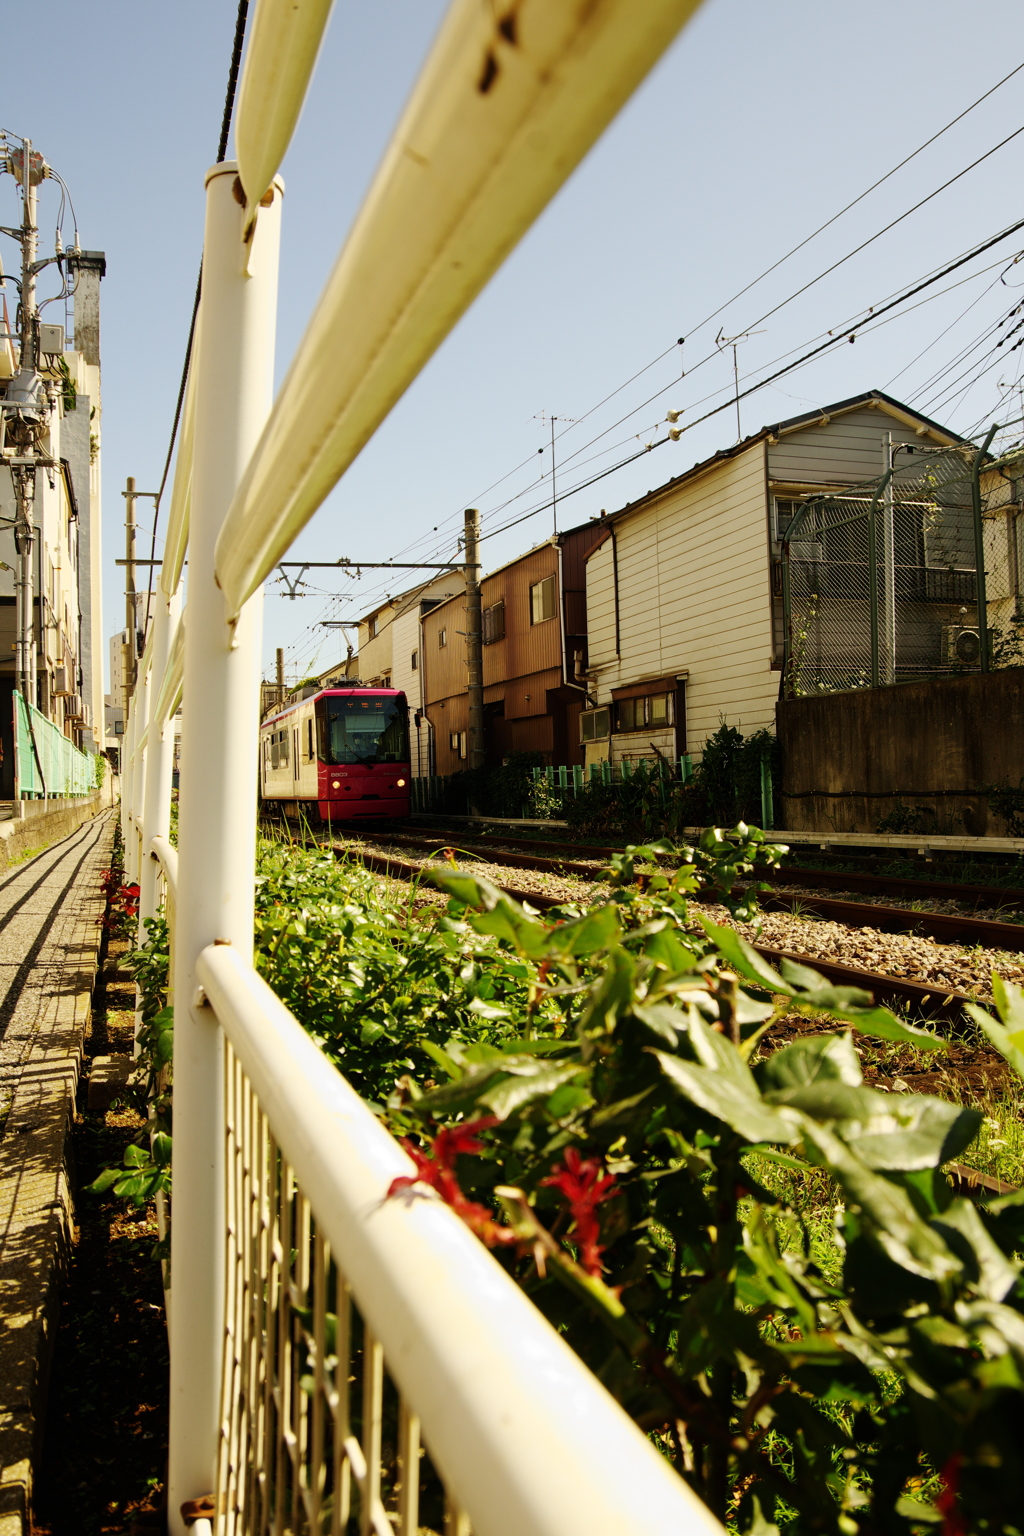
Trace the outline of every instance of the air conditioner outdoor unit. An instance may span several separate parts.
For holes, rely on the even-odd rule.
[[[65,719],[80,720],[82,717],[82,701],[80,696],[76,694],[66,695],[65,710]]]
[[[942,635],[942,656],[944,664],[970,666],[979,663],[981,650],[981,639],[979,630],[975,628],[967,628],[957,625],[943,626]]]
[[[54,670],[53,694],[59,696],[65,696],[72,692],[69,676],[69,669],[64,666],[58,666]]]

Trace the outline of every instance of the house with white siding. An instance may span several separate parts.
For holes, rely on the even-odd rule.
[[[883,475],[897,444],[907,451],[951,446],[962,438],[877,390],[764,428],[604,519],[603,536],[586,558],[587,679],[594,704],[579,719],[587,762],[697,755],[723,720],[747,733],[773,725],[784,661],[780,538],[797,506],[808,496],[841,491]]]

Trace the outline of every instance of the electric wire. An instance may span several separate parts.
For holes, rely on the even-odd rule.
[[[202,287],[202,259],[198,273],[185,353],[168,447],[159,486],[154,505],[154,524],[152,533],[147,597],[143,633],[148,632],[153,592],[155,569],[154,560],[161,503],[167,482],[179,428],[191,362]],[[250,0],[239,0],[236,19],[216,161],[219,165],[225,160],[233,112]]]

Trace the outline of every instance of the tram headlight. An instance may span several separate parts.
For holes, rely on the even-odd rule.
[[[332,781],[332,788],[336,790],[340,788],[340,781]]]
[[[399,778],[396,782],[397,787],[404,787],[407,781],[403,778]]]

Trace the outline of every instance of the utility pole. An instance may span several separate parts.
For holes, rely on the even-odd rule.
[[[478,509],[466,509],[464,526],[467,630],[466,634],[467,646],[469,738],[469,768],[484,767],[485,753],[483,709],[482,642],[482,627],[479,544],[480,536],[480,514]]]
[[[137,673],[137,610],[135,576],[136,548],[136,520],[135,516],[136,484],[134,477],[127,477],[124,495],[126,503],[126,582],[125,589],[126,611],[126,641],[124,666],[125,710],[126,719],[130,700],[134,692]]]
[[[16,150],[11,157],[15,176],[22,183],[24,196],[21,232],[21,314],[19,376],[16,389],[9,389],[8,396],[26,407],[25,415],[18,423],[18,461],[11,464],[15,503],[15,545],[18,558],[16,578],[16,686],[28,705],[36,706],[36,666],[34,576],[35,531],[33,517],[36,482],[36,456],[39,437],[44,427],[43,388],[37,374],[38,356],[38,318],[36,287],[38,243],[36,183],[46,172],[40,158],[36,177],[31,141],[25,139],[19,156]]]

